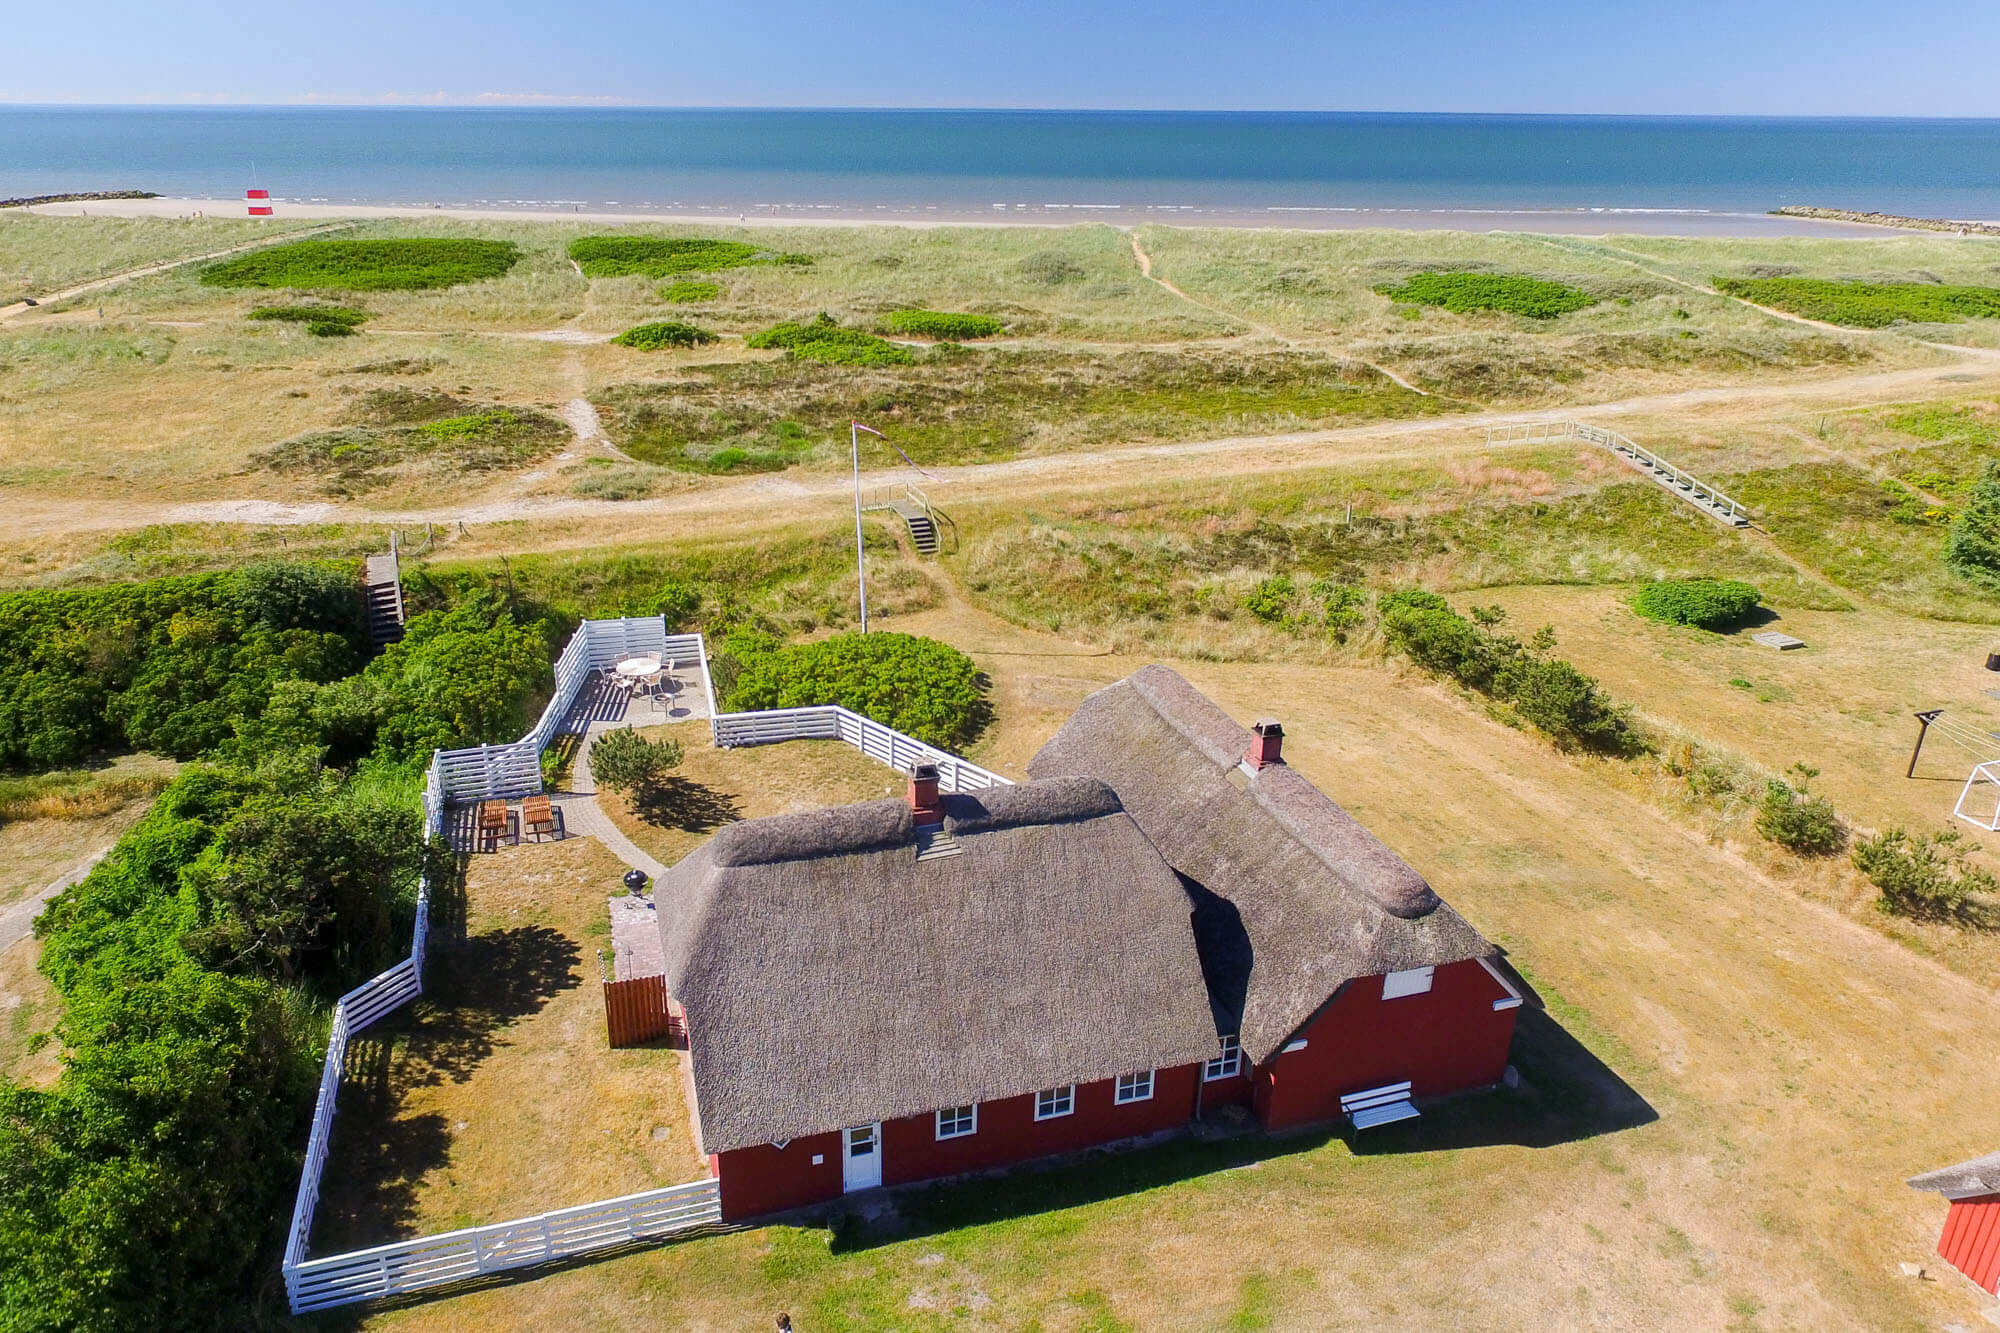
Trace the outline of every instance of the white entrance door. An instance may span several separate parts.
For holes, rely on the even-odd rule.
[[[843,1188],[846,1193],[878,1187],[882,1182],[880,1127],[879,1123],[848,1129],[843,1132]]]

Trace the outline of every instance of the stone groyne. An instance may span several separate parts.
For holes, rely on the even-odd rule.
[[[1985,222],[1911,217],[1875,212],[1846,210],[1797,205],[1772,209],[1773,215],[1781,216],[1973,235],[2000,236],[2000,225]]]
[[[130,190],[63,193],[35,196],[0,199],[0,208],[27,207],[45,204],[158,198],[157,192]]]

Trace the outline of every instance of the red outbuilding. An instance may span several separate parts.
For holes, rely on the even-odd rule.
[[[1958,1165],[1911,1178],[1907,1183],[1918,1190],[1939,1192],[1950,1203],[1937,1251],[1944,1259],[1988,1293],[2000,1294],[2000,1153],[1993,1153]]]
[[[1247,732],[1170,669],[1152,666],[1091,696],[1031,763],[1028,783],[940,795],[934,769],[913,775],[908,797],[749,821],[725,828],[661,879],[656,891],[670,992],[687,1021],[692,1115],[731,1220],[825,1202],[844,1193],[980,1171],[1085,1148],[1171,1133],[1227,1106],[1246,1106],[1269,1131],[1343,1120],[1359,1128],[1418,1115],[1418,1101],[1490,1086],[1502,1078],[1520,998],[1493,946],[1438,897],[1418,873],[1283,761],[1281,726],[1268,721]]]

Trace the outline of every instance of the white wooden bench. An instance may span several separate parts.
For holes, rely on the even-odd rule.
[[[1347,1116],[1355,1129],[1359,1130],[1416,1117],[1420,1114],[1410,1100],[1412,1083],[1407,1081],[1360,1091],[1342,1096],[1340,1100],[1341,1112]]]

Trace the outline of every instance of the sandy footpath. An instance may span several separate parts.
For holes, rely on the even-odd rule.
[[[736,213],[720,209],[693,212],[587,209],[312,203],[273,200],[277,217],[297,219],[367,219],[441,217],[463,220],[697,224],[766,227],[832,226],[967,227],[1065,227],[1095,222],[1123,226],[1146,224],[1284,230],[1358,229],[1508,231],[1586,235],[1634,234],[1739,237],[1882,235],[1894,228],[1762,214],[1667,210],[1514,210],[1281,208],[1204,210],[1115,205],[1019,204],[982,210],[953,207],[768,207]],[[162,198],[43,204],[26,210],[41,215],[131,217],[245,217],[241,198]]]

